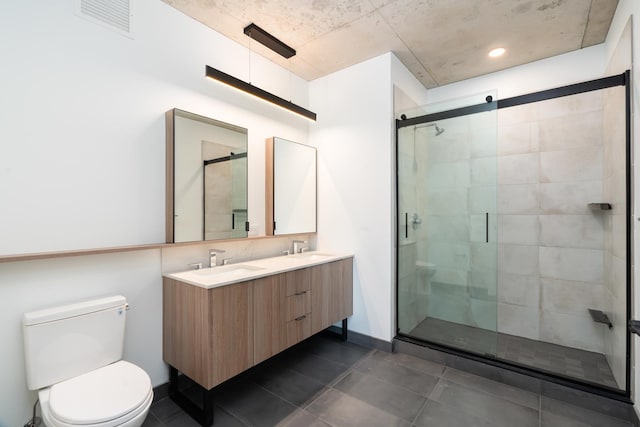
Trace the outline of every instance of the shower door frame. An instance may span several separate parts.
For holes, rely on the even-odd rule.
[[[395,191],[395,334],[395,338],[444,352],[485,363],[512,371],[591,393],[625,402],[630,404],[631,368],[631,334],[627,326],[626,331],[625,368],[625,389],[616,389],[545,371],[506,360],[479,354],[424,339],[420,339],[401,332],[399,326],[399,249],[400,245],[399,186],[398,172],[399,168],[399,130],[405,127],[478,113],[511,107],[624,85],[625,91],[625,133],[626,227],[626,317],[625,326],[629,324],[632,313],[632,281],[632,237],[633,225],[632,221],[631,154],[632,133],[631,124],[631,72],[628,70],[621,74],[503,99],[493,100],[492,96],[487,96],[486,103],[479,104],[428,114],[411,118],[395,119],[395,166],[396,170]]]

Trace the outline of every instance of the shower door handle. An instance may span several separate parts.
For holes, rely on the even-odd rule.
[[[408,239],[408,212],[405,212],[405,238]]]
[[[485,238],[487,244],[489,241],[489,214],[487,211],[485,214]]]

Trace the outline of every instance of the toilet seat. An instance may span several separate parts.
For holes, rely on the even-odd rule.
[[[79,376],[56,384],[39,392],[44,419],[53,427],[71,427],[76,426],[107,427],[127,425],[127,423],[142,414],[145,416],[151,404],[153,393],[150,380],[145,371],[135,365],[125,361],[119,361]]]

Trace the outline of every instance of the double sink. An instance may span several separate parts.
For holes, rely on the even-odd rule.
[[[184,271],[175,273],[164,273],[165,277],[208,289],[248,280],[254,279],[297,269],[339,260],[351,257],[351,255],[340,255],[314,251],[291,255],[247,261],[236,264]]]

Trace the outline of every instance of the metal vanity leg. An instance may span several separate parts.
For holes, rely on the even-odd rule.
[[[195,404],[185,395],[179,390],[178,383],[178,370],[169,364],[170,371],[169,374],[169,397],[182,409],[203,427],[209,427],[213,425],[214,419],[214,389],[208,390],[202,387],[198,386],[201,390],[202,394],[202,409]]]
[[[347,318],[346,318],[342,320],[342,339],[343,341],[347,341],[348,335],[347,322]]]

